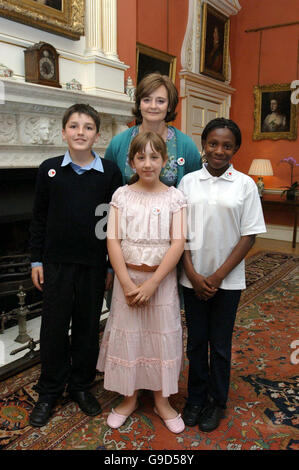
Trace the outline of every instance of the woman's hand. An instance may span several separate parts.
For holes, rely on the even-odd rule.
[[[151,278],[150,278],[142,284],[135,289],[131,291],[127,294],[129,296],[128,297],[132,298],[131,303],[130,305],[141,306],[145,305],[147,303],[158,287],[158,283],[157,283]]]

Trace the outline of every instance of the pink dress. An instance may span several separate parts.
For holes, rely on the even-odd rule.
[[[138,389],[161,390],[164,397],[177,393],[183,352],[181,323],[176,268],[164,278],[146,306],[140,307],[129,307],[126,302],[122,288],[116,275],[115,278],[111,306],[101,345],[97,369],[105,372],[104,381],[104,388],[130,397]],[[177,188],[170,187],[166,190],[154,193],[140,192],[127,185],[120,188],[114,193],[111,204],[118,208],[121,244],[126,263],[137,265],[145,264],[150,266],[159,265],[170,246],[170,227],[173,213],[186,206],[186,198]],[[143,272],[129,269],[129,275],[137,286],[152,276],[153,272]]]

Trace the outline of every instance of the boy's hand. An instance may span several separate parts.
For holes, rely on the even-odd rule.
[[[105,287],[105,291],[107,291],[111,289],[112,289],[113,286],[114,274],[113,272],[108,271],[106,276]]]
[[[44,277],[43,266],[32,267],[31,277],[34,285],[38,290],[42,291],[43,289]]]

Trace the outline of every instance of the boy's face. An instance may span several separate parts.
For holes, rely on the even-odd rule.
[[[92,117],[88,115],[81,113],[73,113],[70,117],[66,124],[65,129],[62,130],[62,134],[63,140],[67,142],[70,152],[83,152],[90,151],[99,138],[99,132],[97,132],[96,125]]]

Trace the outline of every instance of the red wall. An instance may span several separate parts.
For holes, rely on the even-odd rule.
[[[232,97],[231,118],[237,122],[242,130],[243,144],[236,156],[234,163],[235,167],[241,171],[248,173],[249,167],[253,158],[269,158],[272,162],[274,177],[264,177],[265,188],[277,188],[290,184],[290,168],[288,164],[278,164],[281,159],[288,156],[294,156],[299,164],[298,139],[294,141],[282,140],[268,140],[254,141],[252,137],[254,126],[254,100],[253,89],[258,83],[260,32],[246,33],[244,30],[267,26],[293,22],[299,20],[299,5],[298,0],[238,0],[242,8],[238,14],[231,18],[230,49],[231,58],[232,78],[231,84],[236,90]],[[266,85],[278,83],[289,83],[298,78],[298,51],[299,25],[263,30],[262,37],[260,63],[260,85]],[[273,224],[290,224],[289,217],[273,213],[265,218]],[[294,177],[299,178],[298,166]]]
[[[126,78],[129,74],[133,79],[135,85],[136,83],[136,42],[140,43],[173,55],[177,56],[176,79],[176,85],[179,91],[179,82],[178,73],[181,69],[180,54],[187,24],[188,14],[188,0],[118,0],[118,52],[120,60],[126,63],[130,68],[126,73]],[[174,124],[180,129],[180,103],[178,109],[178,115]]]

